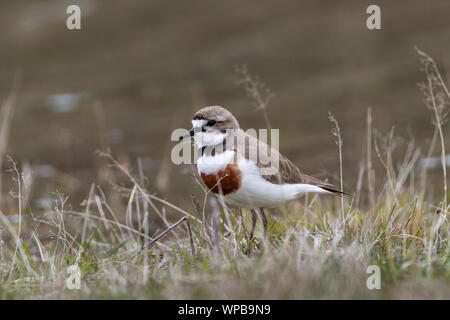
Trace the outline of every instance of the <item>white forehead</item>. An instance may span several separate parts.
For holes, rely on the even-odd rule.
[[[207,121],[203,119],[199,119],[201,120],[192,120],[192,124],[194,128],[200,128],[207,123]]]

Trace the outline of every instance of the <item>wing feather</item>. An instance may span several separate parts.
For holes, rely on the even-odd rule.
[[[245,135],[242,140],[242,136],[237,140],[241,145],[244,140],[245,142],[245,146],[240,145],[239,147],[234,150],[249,161],[250,155],[257,155],[259,161],[255,164],[261,169],[266,168],[270,166],[270,157],[273,156],[278,155],[279,163],[279,168],[278,173],[269,175],[263,175],[263,178],[272,183],[277,184],[309,184],[314,185],[336,194],[344,194],[331,184],[311,176],[303,172],[293,163],[275,149],[253,136],[239,129],[235,135]],[[241,151],[245,149],[245,153]]]

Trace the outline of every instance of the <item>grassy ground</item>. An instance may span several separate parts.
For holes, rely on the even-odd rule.
[[[322,299],[326,298],[349,299],[372,298],[450,298],[450,277],[448,223],[446,216],[437,209],[441,204],[427,201],[424,190],[413,186],[400,178],[411,175],[407,168],[402,168],[393,180],[395,191],[387,184],[379,194],[373,214],[355,207],[352,199],[345,199],[344,220],[341,214],[339,201],[320,199],[316,196],[282,209],[269,220],[269,232],[265,238],[260,227],[254,240],[249,240],[245,229],[249,230],[248,212],[243,212],[243,220],[239,213],[221,212],[214,205],[202,223],[202,212],[191,211],[200,219],[187,218],[170,231],[166,236],[141,251],[144,241],[153,241],[145,233],[146,225],[134,228],[128,222],[122,224],[109,217],[108,204],[94,188],[84,213],[64,209],[64,198],[57,200],[54,212],[47,212],[46,216],[32,219],[24,213],[22,231],[27,220],[34,232],[20,233],[20,239],[15,238],[19,227],[10,225],[2,214],[3,238],[15,237],[2,245],[0,295],[1,299],[18,298],[79,298],[172,299],[176,298],[197,299],[225,298],[270,299]],[[157,211],[150,210],[152,205],[161,210],[160,200],[147,193],[134,180],[129,203],[128,217],[140,214],[144,222],[156,219]],[[68,267],[76,263],[82,271],[81,290],[69,290],[66,285]],[[368,265],[378,265],[381,271],[381,289],[369,290],[366,285]],[[37,231],[38,225],[48,225],[47,238]],[[78,219],[78,227],[71,231],[66,227],[72,219],[72,229]],[[180,209],[180,216],[191,216]],[[189,237],[188,220],[192,233]]]
[[[247,237],[250,226],[249,212],[222,208],[207,191],[201,199],[192,198],[192,208],[180,208],[147,190],[148,181],[139,169],[133,168],[108,154],[97,155],[107,163],[102,174],[110,186],[93,184],[85,201],[80,205],[71,204],[67,196],[55,192],[51,209],[35,213],[28,203],[32,183],[24,165],[19,167],[13,159],[6,160],[16,185],[8,197],[11,213],[0,212],[0,299],[34,298],[43,299],[91,298],[144,299],[209,299],[214,298],[241,299],[357,299],[450,298],[450,253],[446,172],[444,165],[441,180],[431,180],[427,169],[418,165],[421,153],[413,141],[407,143],[401,155],[395,150],[399,143],[392,131],[386,138],[374,133],[369,112],[365,159],[361,160],[360,174],[352,196],[344,199],[310,196],[270,212],[268,235],[264,236],[260,222],[254,240]],[[436,120],[436,131],[427,154],[445,146],[441,130],[450,96],[431,58],[419,52],[427,78],[422,87],[425,100]],[[81,269],[81,288],[77,290],[67,288],[68,268],[74,265]],[[372,265],[379,266],[381,273],[381,288],[369,290],[367,268]],[[372,161],[379,161],[384,165],[384,171],[373,172]],[[10,99],[2,108],[5,112],[14,99]]]

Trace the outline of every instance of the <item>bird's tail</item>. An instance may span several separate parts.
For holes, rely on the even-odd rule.
[[[324,186],[320,186],[320,188],[324,190],[334,194],[336,195],[340,195],[351,196],[351,194],[338,190],[332,187]]]

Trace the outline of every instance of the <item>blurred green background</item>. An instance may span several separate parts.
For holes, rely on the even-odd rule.
[[[374,32],[366,28],[366,9],[371,1],[233,1],[113,1],[109,0],[35,1],[14,0],[0,2],[0,99],[6,99],[15,73],[21,74],[18,99],[14,110],[7,152],[21,164],[26,163],[32,168],[37,187],[33,196],[36,201],[56,190],[61,190],[77,200],[86,197],[91,182],[102,180],[104,161],[95,154],[95,150],[109,148],[122,161],[135,168],[137,158],[141,158],[143,171],[148,178],[149,188],[178,204],[189,201],[188,193],[201,191],[190,176],[194,170],[191,166],[175,166],[170,163],[171,133],[174,128],[188,128],[194,111],[206,105],[221,105],[233,112],[243,128],[265,128],[263,115],[255,110],[243,87],[237,84],[240,78],[234,68],[245,64],[251,74],[259,77],[275,95],[267,109],[273,128],[280,128],[281,151],[307,172],[335,182],[338,174],[337,148],[330,132],[332,125],[328,120],[328,111],[332,112],[340,124],[344,142],[344,176],[348,188],[354,188],[365,139],[365,120],[367,107],[372,106],[375,128],[385,134],[394,125],[398,134],[406,138],[413,136],[425,152],[433,132],[430,111],[425,108],[417,83],[424,80],[414,46],[419,47],[436,59],[446,81],[450,60],[450,1],[376,1],[382,12],[382,29]],[[82,11],[82,31],[69,31],[66,27],[66,9],[69,4],[78,4]]]

